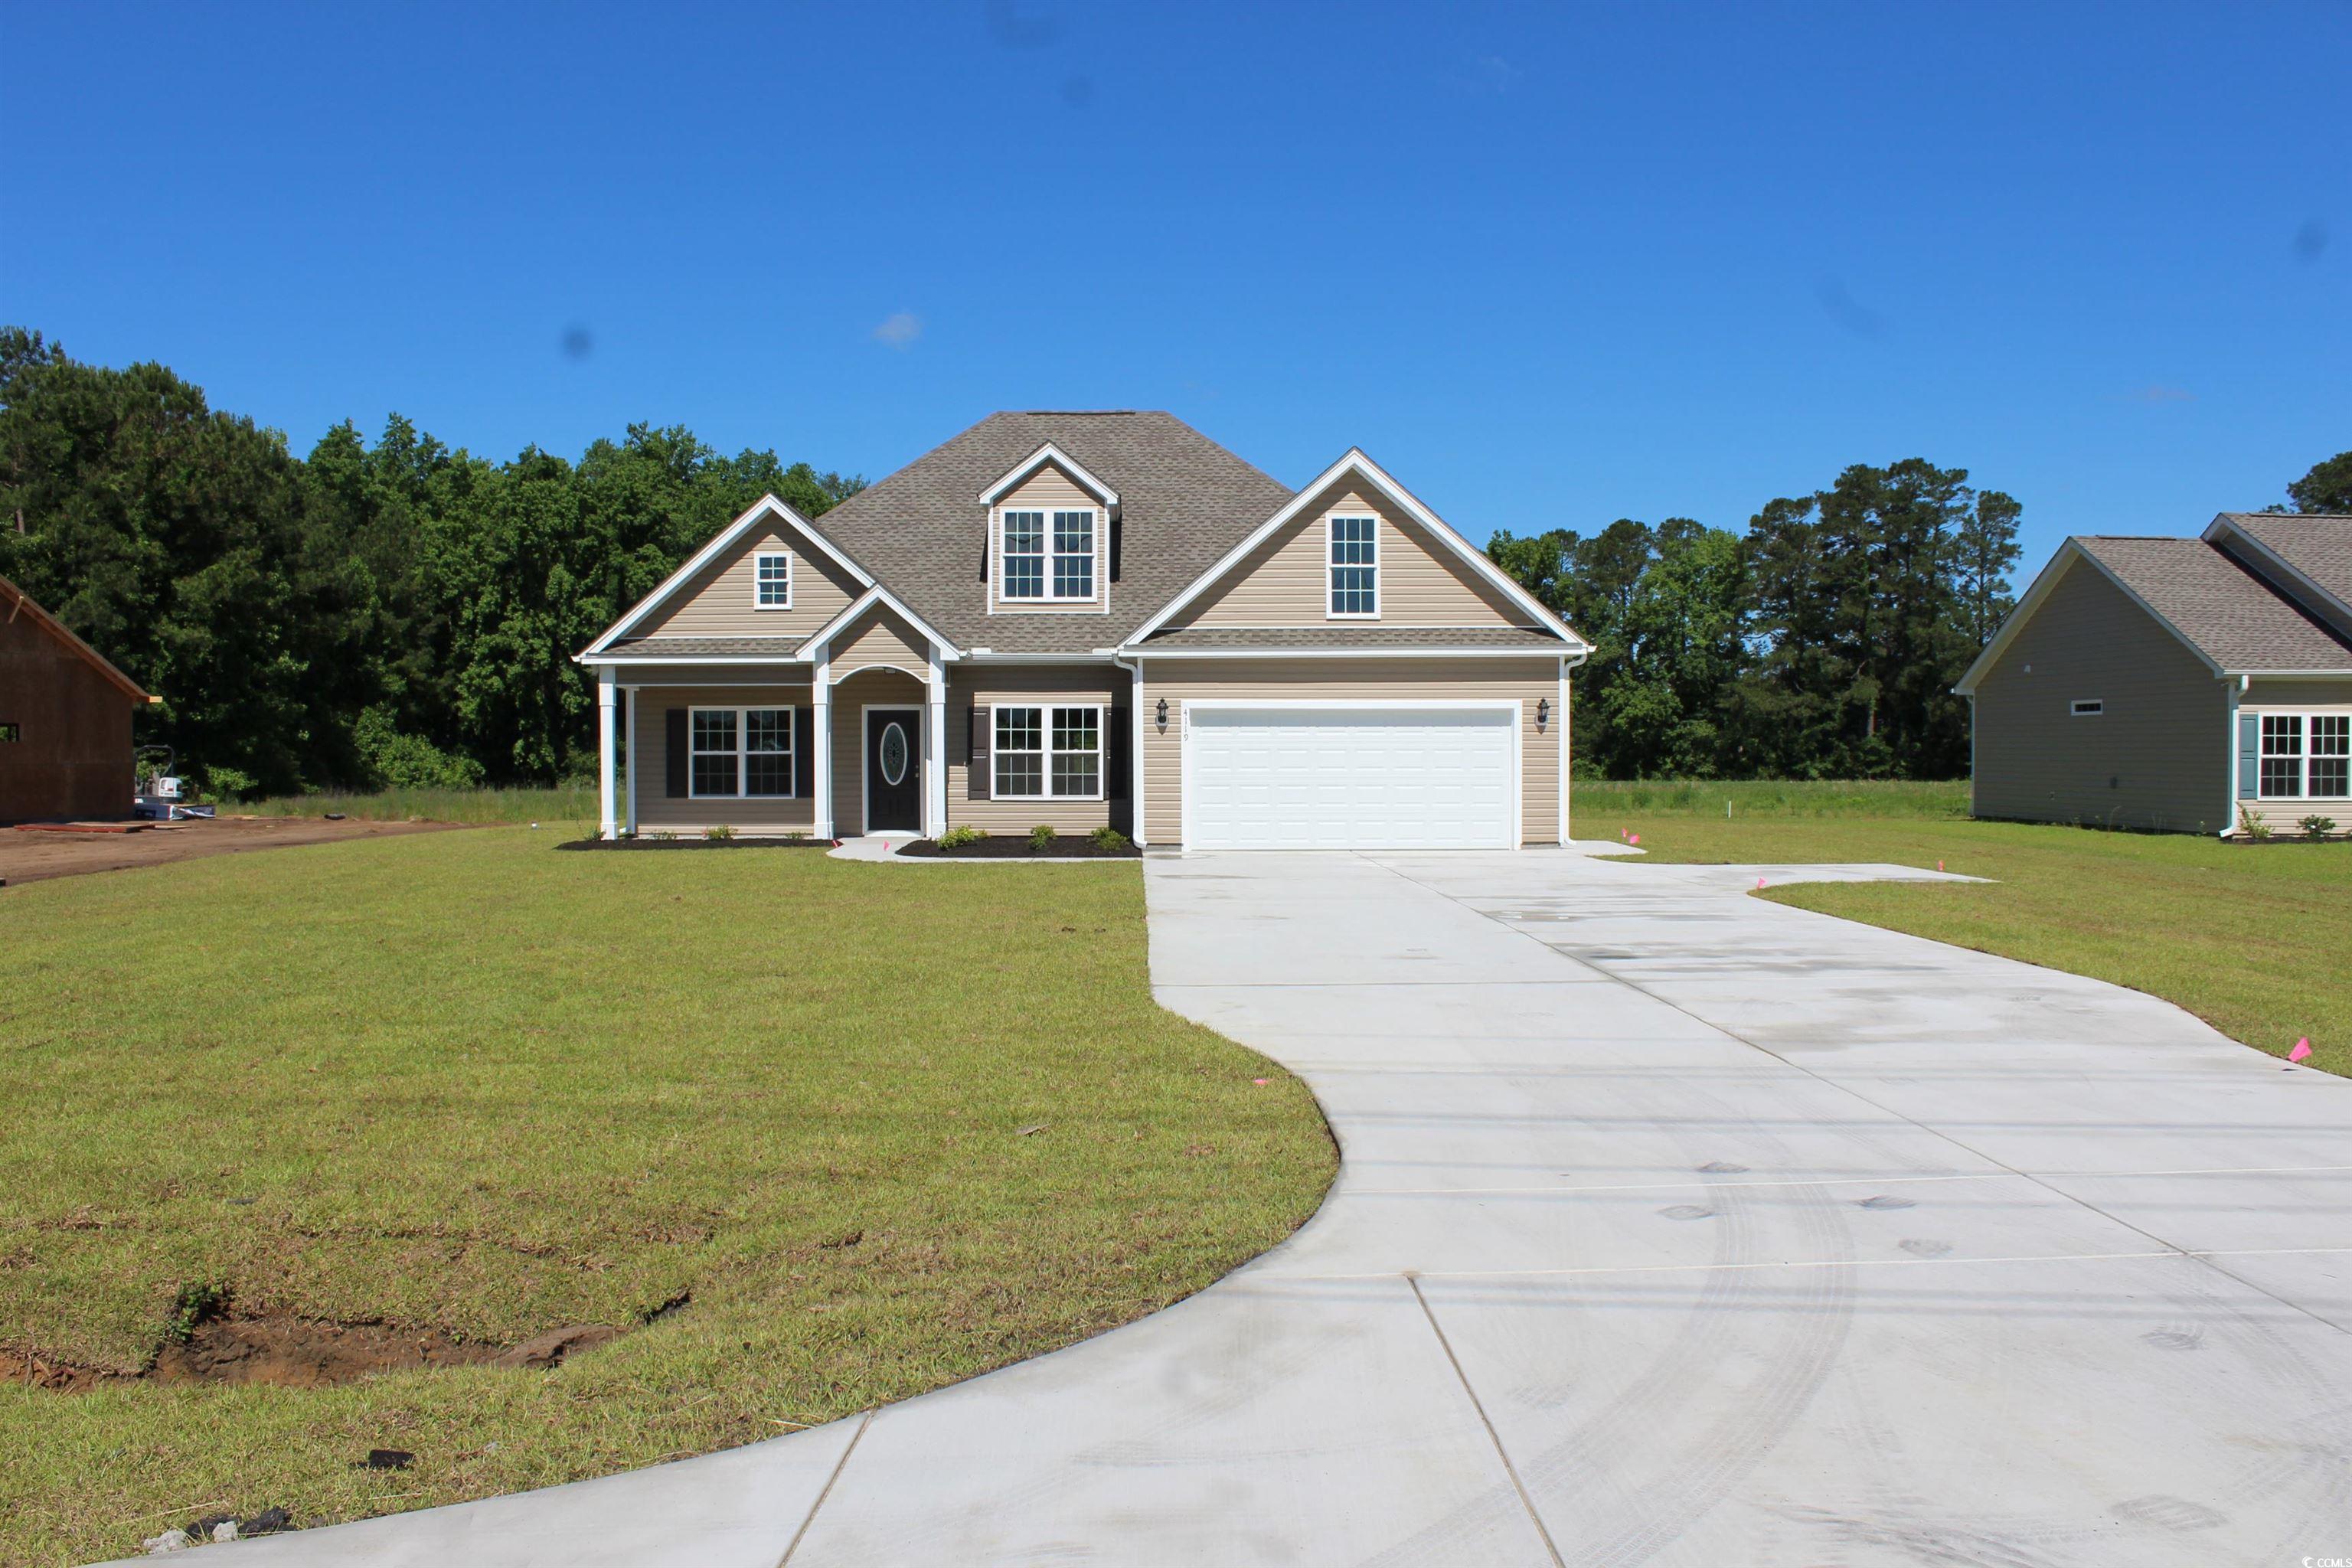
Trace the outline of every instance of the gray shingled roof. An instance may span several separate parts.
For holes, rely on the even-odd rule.
[[[1525,627],[1455,628],[1398,628],[1358,626],[1293,628],[1239,628],[1195,626],[1153,636],[1141,646],[1150,650],[1250,648],[1307,648],[1348,647],[1413,649],[1437,647],[1526,648],[1540,652],[1567,652],[1568,646],[1554,633]]]
[[[2078,536],[2073,541],[2222,668],[2231,672],[2271,670],[2352,670],[2352,647],[2249,573],[2214,545],[2199,539]]]
[[[2315,514],[2223,513],[2225,522],[2278,557],[2338,601],[2352,606],[2352,516]]]
[[[671,636],[632,639],[614,644],[606,652],[614,658],[653,660],[716,657],[788,658],[796,651],[806,638],[798,636],[718,637]]]
[[[1117,644],[1291,499],[1291,490],[1165,412],[999,412],[816,518],[816,526],[946,637],[963,647],[981,646],[1001,652],[1083,652]],[[988,486],[1049,441],[1120,494],[1120,579],[1109,585],[1109,613],[987,614],[982,554],[986,510],[980,498]]]

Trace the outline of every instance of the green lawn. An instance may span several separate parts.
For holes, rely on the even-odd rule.
[[[599,817],[600,797],[597,786],[593,784],[499,788],[397,788],[362,794],[333,792],[273,797],[252,803],[222,805],[224,815],[315,816],[336,811],[355,819],[407,821],[413,819],[475,824],[536,822],[572,829],[576,836],[593,833]]]
[[[2234,846],[2200,836],[2124,834],[2066,826],[1975,822],[1965,817],[1966,785],[1578,784],[1576,836],[1586,839],[1637,832],[1650,858],[1697,862],[1886,861],[1994,879],[1994,886],[1796,884],[1761,895],[1783,902],[2120,984],[2174,1001],[2238,1040],[2281,1056],[2305,1035],[2315,1047],[2309,1065],[2352,1076],[2352,842]]]
[[[194,1512],[287,1506],[309,1523],[455,1501],[744,1443],[914,1394],[1105,1331],[1194,1291],[1285,1236],[1313,1212],[1336,1168],[1333,1146],[1305,1087],[1265,1060],[1151,1003],[1139,868],[903,868],[845,864],[805,850],[559,853],[550,835],[490,829],[226,857],[0,891],[0,1025],[9,1135],[0,1142],[0,1345],[130,1369],[151,1356],[184,1285],[223,1284],[236,1310],[427,1327],[499,1345],[571,1323],[634,1324],[684,1294],[689,1304],[551,1373],[467,1368],[391,1373],[326,1390],[119,1383],[80,1394],[0,1386],[0,1560],[52,1563],[120,1553]],[[409,1471],[352,1468],[379,1446],[415,1451]]]

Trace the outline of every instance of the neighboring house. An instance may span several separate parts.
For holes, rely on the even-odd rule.
[[[2291,832],[2304,816],[2319,816],[2352,829],[2352,516],[2221,513],[2200,538],[2070,537],[1956,689],[1972,701],[1976,816],[2231,834],[2248,821]]]
[[[0,822],[121,818],[129,816],[136,790],[131,715],[154,699],[4,577],[0,579]]]
[[[1358,450],[1295,493],[1164,412],[1032,412],[996,414],[811,521],[771,496],[746,512],[577,657],[599,675],[604,831],[934,835],[962,823],[996,834],[1114,826],[1146,845],[1202,847],[1502,847],[1564,840],[1569,829],[1568,670],[1589,651],[1580,637]],[[615,800],[618,729],[629,756],[625,800]]]

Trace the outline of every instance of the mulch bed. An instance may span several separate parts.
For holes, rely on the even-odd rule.
[[[1026,835],[1013,836],[992,836],[951,848],[942,848],[936,841],[926,839],[908,842],[896,852],[901,856],[925,858],[1028,860],[1033,859],[1113,859],[1139,858],[1142,851],[1130,842],[1117,849],[1102,849],[1086,837],[1058,836],[1048,849],[1034,849]]]

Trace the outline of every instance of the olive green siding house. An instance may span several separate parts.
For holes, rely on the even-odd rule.
[[[995,835],[1113,827],[1147,846],[1185,848],[1515,847],[1569,836],[1569,673],[1589,652],[1585,642],[1359,449],[1294,491],[1165,413],[1037,411],[995,414],[813,521],[765,497],[577,656],[599,679],[604,834],[931,835],[965,824]]]
[[[1956,689],[1972,700],[1974,811],[1979,816],[2234,835],[2255,824],[2290,833],[2313,816],[2352,830],[2352,516],[2221,513],[2200,538],[2080,536],[2067,540]]]

